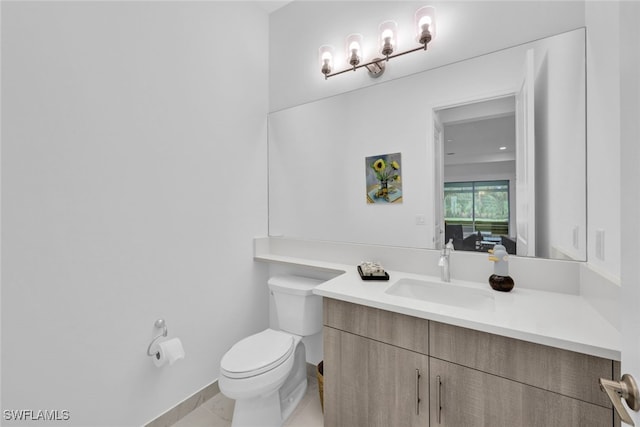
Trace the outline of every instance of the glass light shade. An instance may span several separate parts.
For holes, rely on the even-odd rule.
[[[324,45],[319,48],[319,57],[321,69],[322,73],[326,75],[331,73],[333,66],[333,62],[334,50],[332,46],[328,45]]]
[[[380,50],[381,54],[387,56],[392,54],[397,48],[397,23],[394,21],[386,21],[381,23],[379,28],[380,38]]]
[[[359,64],[362,56],[362,42],[363,36],[360,34],[352,34],[347,37],[346,42],[346,52],[347,62],[354,67]]]
[[[435,37],[436,31],[435,8],[428,6],[424,6],[416,11],[415,17],[416,31],[416,38],[419,43],[424,44],[429,42]]]

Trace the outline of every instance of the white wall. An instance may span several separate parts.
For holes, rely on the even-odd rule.
[[[588,259],[591,268],[606,275],[615,282],[620,283],[620,246],[626,232],[620,228],[620,160],[620,32],[611,30],[619,28],[619,3],[607,1],[586,1],[587,40],[587,139],[588,153],[587,157],[588,213]],[[596,230],[604,230],[604,260],[596,257]]]
[[[560,251],[568,259],[583,260],[587,259],[585,210],[587,205],[585,184],[586,172],[586,152],[581,149],[586,142],[585,107],[585,53],[583,49],[560,50],[554,49],[552,41],[542,40],[534,58],[536,71],[535,86],[536,210],[536,250],[537,256],[559,258],[554,252]],[[577,39],[584,45],[583,33]],[[578,240],[574,242],[574,229]]]
[[[622,373],[630,373],[637,379],[640,375],[640,337],[637,331],[637,326],[640,322],[640,312],[637,305],[640,300],[640,287],[638,283],[640,276],[640,266],[638,262],[640,251],[637,243],[640,238],[640,225],[637,220],[640,215],[640,192],[638,186],[640,179],[640,150],[638,144],[640,137],[640,125],[638,121],[640,114],[640,55],[637,48],[640,43],[640,30],[637,24],[640,19],[640,4],[636,2],[625,2],[620,5],[620,48],[621,115],[620,119],[621,133],[621,191],[624,196],[621,201],[621,221],[624,232],[622,243],[621,267],[622,289],[619,310],[624,313],[621,328],[623,338],[622,347]],[[640,412],[629,411],[636,424],[640,421]]]
[[[252,236],[266,234],[266,145],[268,18],[264,10],[246,2],[2,2],[2,409],[70,410],[70,426],[134,426],[143,424],[216,379],[221,356],[234,341],[268,325],[266,269],[252,260]],[[157,317],[166,319],[170,337],[181,337],[187,358],[170,367],[156,368],[146,353]]]

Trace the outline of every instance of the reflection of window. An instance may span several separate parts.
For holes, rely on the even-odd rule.
[[[505,180],[495,181],[449,182],[444,185],[445,220],[447,224],[462,224],[466,231],[471,232],[483,231],[496,235],[509,235],[509,181]]]

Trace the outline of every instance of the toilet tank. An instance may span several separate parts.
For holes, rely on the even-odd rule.
[[[277,276],[271,277],[268,281],[269,288],[274,297],[279,327],[284,331],[301,336],[308,336],[316,334],[322,330],[322,297],[314,294],[311,290],[324,281],[299,276],[287,275],[285,276]]]

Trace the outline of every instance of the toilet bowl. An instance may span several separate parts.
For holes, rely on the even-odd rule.
[[[302,337],[319,333],[322,328],[322,298],[311,292],[321,281],[295,276],[280,276],[269,279],[269,287],[274,296],[279,325],[283,330],[268,329],[240,340],[229,349],[220,362],[220,371],[219,384],[220,390],[225,396],[236,400],[232,423],[233,427],[259,426],[264,427],[280,427],[293,411],[304,395],[307,386],[306,367],[306,353]]]
[[[258,395],[266,395],[277,390],[284,382],[292,369],[294,361],[293,353],[301,338],[279,331],[268,329],[259,333],[243,339],[232,347],[223,357],[221,361],[221,376],[219,384],[225,395],[233,399],[244,399],[254,397]]]

